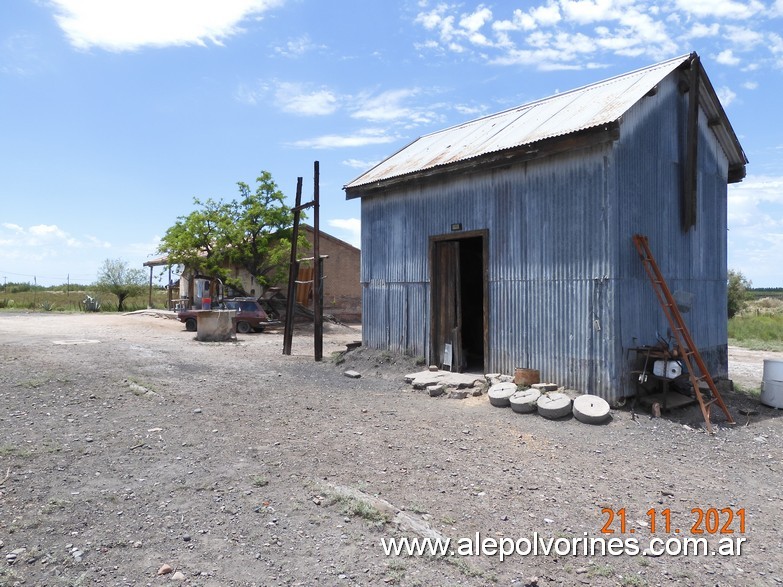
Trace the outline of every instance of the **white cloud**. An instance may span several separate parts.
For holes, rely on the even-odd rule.
[[[600,21],[616,19],[617,14],[617,4],[624,4],[621,2],[616,2],[612,0],[561,0],[561,4],[565,18],[576,22],[580,24],[587,24]]]
[[[736,98],[736,93],[729,88],[725,86],[716,89],[716,93],[721,103],[724,108],[728,107]]]
[[[747,19],[765,10],[765,6],[756,0],[752,0],[749,2],[737,2],[733,0],[677,0],[676,4],[678,8],[685,12],[698,16],[718,18]]]
[[[16,224],[7,222],[0,225],[0,246],[2,250],[0,257],[3,261],[14,261],[17,266],[23,269],[27,264],[32,267],[34,263],[48,259],[57,259],[75,250],[79,250],[83,252],[110,248],[111,244],[88,234],[77,238],[56,225],[46,224],[39,224],[26,227]]]
[[[757,89],[759,84],[757,82],[753,81],[749,81],[742,84],[742,87],[749,90],[753,90]]]
[[[713,23],[709,25],[706,25],[702,23],[695,23],[691,29],[689,35],[692,38],[699,38],[714,37],[718,35],[720,30],[720,25],[717,23]]]
[[[417,96],[421,91],[416,88],[405,88],[383,92],[374,96],[366,95],[359,96],[352,117],[373,122],[390,121],[405,119],[421,123],[432,119],[422,110],[404,105],[404,102]]]
[[[38,37],[25,33],[16,33],[4,38],[0,44],[0,74],[4,74],[20,76],[27,76],[36,74],[48,68],[47,61],[41,57],[44,52],[40,46],[40,41]]]
[[[55,19],[73,47],[84,50],[94,47],[116,52],[137,50],[143,47],[156,47],[194,45],[205,45],[207,41],[220,45],[224,40],[241,32],[241,23],[250,16],[256,17],[281,4],[282,0],[226,0],[219,2],[208,0],[51,0],[55,8]]]
[[[269,88],[266,84],[260,83],[255,86],[248,85],[243,83],[238,86],[234,93],[234,99],[238,102],[252,106],[257,105],[265,95],[269,93]]]
[[[748,176],[743,182],[730,185],[728,194],[729,254],[729,266],[742,272],[753,281],[755,286],[779,286],[783,281],[783,266],[779,261],[783,254],[783,177],[765,176]]]
[[[750,50],[764,42],[764,35],[757,31],[746,27],[732,26],[724,26],[725,37],[727,41],[745,50]]]
[[[470,33],[474,33],[478,31],[492,18],[492,11],[481,4],[473,13],[463,15],[459,22],[460,27]]]
[[[347,236],[335,235],[344,240],[357,247],[360,247],[361,227],[361,223],[359,218],[348,218],[346,219],[332,219],[327,221],[328,225],[333,228],[337,228],[347,234]]]
[[[367,161],[356,159],[351,158],[342,161],[343,165],[356,169],[367,170],[375,166],[380,161]]]
[[[724,63],[739,64],[741,60],[738,54],[763,45],[778,65],[783,66],[783,52],[776,49],[774,26],[766,24],[765,19],[774,18],[783,1],[777,0],[774,8],[768,11],[760,0],[673,0],[662,3],[649,3],[638,0],[538,0],[530,3],[525,9],[501,10],[495,3],[491,11],[482,3],[472,10],[462,5],[440,4],[433,10],[419,15],[414,22],[424,27],[426,40],[415,44],[422,50],[466,54],[473,52],[477,58],[498,65],[516,65],[543,70],[601,67],[601,63],[611,61],[602,57],[606,55],[629,57],[647,56],[653,59],[663,59],[693,50],[693,39],[704,39],[720,46],[701,48],[703,53],[722,53]]]
[[[373,145],[386,144],[395,141],[398,137],[386,134],[384,131],[375,129],[367,129],[354,134],[344,135],[325,135],[318,137],[296,141],[289,143],[290,146],[298,148],[324,149],[354,147],[361,147],[369,145]]]
[[[333,114],[338,108],[338,99],[333,92],[327,89],[321,89],[309,92],[302,84],[283,82],[278,84],[275,93],[277,105],[282,110],[289,113],[308,116]]]
[[[727,49],[720,52],[715,58],[716,62],[725,65],[736,66],[741,62],[739,58],[736,57],[731,49]]]
[[[297,38],[289,40],[284,46],[276,47],[274,52],[286,57],[298,57],[320,47],[315,45],[307,34],[304,34]]]

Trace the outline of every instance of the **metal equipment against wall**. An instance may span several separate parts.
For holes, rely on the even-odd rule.
[[[729,424],[735,423],[702,359],[685,324],[677,304],[664,279],[650,249],[647,237],[637,234],[633,236],[633,241],[664,313],[676,342],[677,358],[685,363],[693,390],[702,412],[709,434],[713,433],[710,418],[710,411],[712,404],[717,404],[725,415]],[[711,398],[705,400],[704,391],[700,386],[702,382],[706,383]]]

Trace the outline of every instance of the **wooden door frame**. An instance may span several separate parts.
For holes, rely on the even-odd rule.
[[[489,255],[489,229],[484,229],[469,231],[448,233],[429,236],[428,251],[430,296],[428,309],[429,317],[429,336],[428,345],[430,356],[430,361],[440,353],[433,346],[435,319],[432,306],[433,305],[434,259],[435,243],[447,241],[457,241],[480,237],[482,241],[482,289],[483,306],[482,311],[483,335],[483,356],[484,369],[486,373],[489,354],[488,332],[489,328],[489,297],[488,293]]]

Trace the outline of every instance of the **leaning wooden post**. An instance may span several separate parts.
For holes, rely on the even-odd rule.
[[[302,177],[297,177],[297,183],[294,212],[293,230],[292,234],[291,251],[287,292],[285,324],[284,334],[283,355],[291,355],[294,320],[296,283],[298,272],[297,251],[298,232],[301,209]]]

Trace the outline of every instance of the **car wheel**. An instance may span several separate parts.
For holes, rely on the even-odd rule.
[[[193,332],[197,331],[197,322],[195,318],[188,318],[185,323],[185,327],[187,331]]]
[[[237,323],[236,329],[238,333],[246,334],[250,332],[251,331],[251,327],[249,323],[244,321],[242,321]]]

